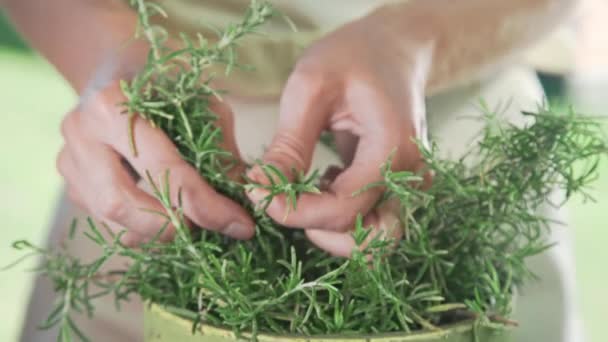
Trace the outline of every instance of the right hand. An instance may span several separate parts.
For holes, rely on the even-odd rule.
[[[181,158],[174,144],[160,129],[153,127],[140,117],[134,118],[133,131],[138,152],[135,156],[131,148],[128,127],[128,116],[121,113],[120,103],[126,101],[116,81],[107,88],[99,91],[66,115],[61,127],[65,144],[58,156],[57,165],[59,171],[66,180],[69,198],[97,219],[103,220],[114,233],[126,230],[121,242],[129,246],[134,246],[152,239],[166,223],[166,219],[147,210],[165,212],[159,201],[138,187],[136,181],[125,162],[140,175],[150,174],[156,183],[168,170],[172,204],[177,207],[178,193],[181,189],[182,206],[185,216],[197,226],[216,231],[237,239],[248,239],[254,235],[254,221],[241,206],[218,193],[202,179],[196,170]],[[212,110],[218,115],[224,138],[224,146],[238,158],[239,154],[234,136],[233,117],[230,108],[218,100],[212,103]],[[172,240],[175,230],[170,225],[161,236],[162,241]]]

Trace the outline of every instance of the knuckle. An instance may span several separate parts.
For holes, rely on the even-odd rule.
[[[78,116],[77,112],[69,112],[64,118],[61,123],[61,133],[65,140],[68,140],[74,133],[78,128]]]
[[[308,163],[309,158],[306,147],[302,141],[290,133],[283,132],[278,134],[274,137],[273,142],[270,146],[265,158],[265,162],[277,163],[286,167],[289,169],[303,170],[307,170],[309,166]]]
[[[128,213],[128,206],[126,201],[122,195],[120,195],[119,191],[113,190],[115,191],[108,191],[103,197],[98,207],[100,216],[115,222],[122,222],[127,217]]]

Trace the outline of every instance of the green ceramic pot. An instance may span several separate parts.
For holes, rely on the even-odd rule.
[[[502,325],[492,323],[474,326],[471,321],[445,327],[438,331],[403,334],[398,333],[379,335],[354,337],[326,336],[313,337],[295,336],[261,335],[256,336],[259,342],[277,342],[281,341],[294,342],[303,342],[307,341],[316,342],[439,342],[508,342],[510,329]],[[192,323],[166,311],[156,305],[146,305],[144,316],[145,342],[228,342],[243,341],[243,338],[239,339],[229,330],[203,325],[196,334],[192,334]],[[246,335],[244,341],[248,340]]]

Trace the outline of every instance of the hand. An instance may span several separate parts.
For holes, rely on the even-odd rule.
[[[322,194],[302,194],[296,208],[285,218],[288,203],[284,197],[277,196],[267,208],[267,213],[274,219],[290,227],[304,228],[309,239],[320,247],[336,255],[350,256],[353,244],[350,234],[358,214],[366,215],[365,221],[376,225],[376,229],[394,229],[397,208],[393,203],[370,213],[384,190],[377,188],[353,197],[354,193],[371,183],[381,180],[380,166],[393,154],[393,169],[419,171],[423,166],[418,148],[413,139],[426,140],[424,90],[431,49],[423,41],[385,31],[382,22],[376,22],[377,18],[368,17],[349,24],[328,35],[309,48],[298,63],[288,81],[280,102],[280,119],[278,131],[263,158],[264,162],[273,164],[286,174],[293,176],[291,170],[307,171],[310,166],[314,148],[322,131],[327,130],[333,132],[340,155],[346,168],[340,172]],[[257,166],[247,176],[258,182],[269,182]],[[267,194],[262,190],[254,190],[249,195],[252,201],[259,203]],[[381,222],[393,222],[387,225]]]
[[[137,156],[132,152],[128,129],[128,116],[121,114],[121,108],[117,106],[125,100],[117,84],[113,84],[91,97],[64,118],[62,128],[65,144],[58,157],[57,166],[67,183],[69,197],[95,217],[105,222],[115,233],[127,229],[122,242],[131,247],[153,238],[166,223],[165,218],[142,209],[164,212],[163,207],[156,199],[138,187],[130,169],[143,176],[148,171],[156,181],[168,170],[172,202],[177,204],[178,192],[181,188],[183,210],[188,219],[199,226],[218,231],[237,239],[248,239],[254,234],[254,223],[242,207],[214,191],[200,176],[195,169],[181,159],[175,146],[161,130],[153,127],[138,116],[134,121],[134,136],[138,151]],[[213,111],[220,117],[219,123],[223,131],[225,148],[239,156],[234,137],[233,119],[231,109],[218,101],[212,104]],[[174,233],[174,227],[168,227],[160,238],[164,241],[171,239]]]

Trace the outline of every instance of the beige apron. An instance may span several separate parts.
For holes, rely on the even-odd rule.
[[[232,90],[233,97],[227,99],[236,114],[236,136],[243,155],[252,159],[261,156],[263,146],[268,144],[274,133],[278,115],[278,94],[301,49],[323,33],[349,20],[363,15],[383,1],[373,0],[310,0],[306,1],[278,0],[274,2],[303,30],[296,34],[286,31],[284,24],[277,22],[269,26],[274,38],[270,41],[256,40],[246,45],[240,53],[242,58],[257,68],[256,74],[235,74]],[[429,131],[446,157],[457,157],[470,145],[472,137],[480,130],[479,120],[465,119],[461,117],[481,114],[475,105],[481,97],[492,107],[503,108],[510,103],[504,114],[511,121],[521,120],[519,113],[522,109],[535,110],[543,100],[542,90],[530,66],[513,66],[488,79],[439,94],[429,99],[428,110]],[[557,247],[531,261],[530,265],[543,279],[523,289],[517,305],[517,318],[522,323],[515,341],[577,342],[582,341],[580,325],[574,303],[573,263],[569,234],[565,227],[555,227],[551,239],[559,243]],[[98,301],[94,321],[79,316],[80,327],[95,341],[130,342],[143,340],[142,307],[136,297],[124,307],[117,313],[112,300]],[[218,27],[236,19],[249,0],[190,0],[169,8],[171,14],[180,18],[179,26],[192,27],[198,19]],[[39,331],[35,327],[43,321],[52,306],[54,295],[50,285],[45,279],[38,279],[30,303],[21,341],[30,342],[53,341],[57,331]],[[52,246],[64,239],[73,216],[86,217],[63,195],[52,227],[49,242]],[[330,151],[319,144],[312,167],[322,168],[337,161]],[[72,252],[84,258],[95,257],[91,244],[81,239],[71,244]],[[557,218],[562,216],[555,209],[547,208],[546,215]],[[204,13],[202,19],[190,13]],[[122,260],[114,260],[113,265],[121,264]],[[206,6],[201,12],[195,9]]]

